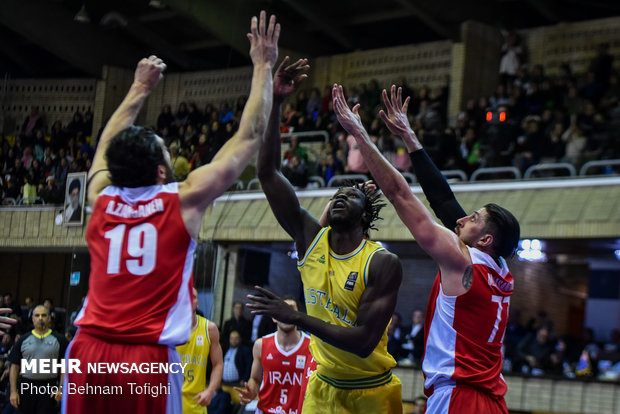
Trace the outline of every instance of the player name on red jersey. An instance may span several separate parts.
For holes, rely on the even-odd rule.
[[[164,204],[161,198],[155,198],[146,204],[142,204],[135,207],[122,203],[110,200],[105,210],[106,214],[109,214],[125,218],[141,218],[150,216],[156,213],[164,211]]]

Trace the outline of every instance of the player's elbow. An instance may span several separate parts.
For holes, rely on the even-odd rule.
[[[358,356],[362,358],[366,358],[371,355],[377,346],[380,338],[375,338],[374,335],[366,335],[364,339],[360,341],[358,346],[354,352]]]

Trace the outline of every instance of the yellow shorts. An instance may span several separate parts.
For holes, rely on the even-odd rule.
[[[401,380],[390,372],[391,378],[386,384],[370,388],[354,388],[342,387],[328,383],[331,379],[322,377],[315,371],[309,379],[303,406],[302,414],[318,414],[347,413],[356,414],[360,413],[371,414],[402,414]]]

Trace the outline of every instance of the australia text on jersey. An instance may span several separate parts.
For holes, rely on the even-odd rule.
[[[349,316],[349,310],[333,302],[331,298],[327,292],[318,289],[310,288],[305,288],[305,301],[307,305],[316,305],[321,306],[332,312],[337,319],[351,326],[355,326],[356,321],[351,321],[346,318]],[[326,299],[325,304],[323,298],[325,297]]]

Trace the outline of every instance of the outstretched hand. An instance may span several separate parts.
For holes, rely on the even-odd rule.
[[[244,385],[244,388],[238,387],[233,387],[234,390],[238,392],[239,396],[240,403],[243,405],[247,405],[248,404],[256,398],[256,394],[249,386],[247,382],[241,384]]]
[[[8,329],[12,327],[10,326],[16,324],[17,320],[4,316],[0,316],[0,329]],[[13,311],[11,308],[0,308],[0,314],[7,314]],[[2,337],[4,333],[0,330],[0,337]]]
[[[152,54],[149,58],[143,58],[138,64],[134,76],[134,83],[141,85],[148,91],[152,90],[163,77],[163,72],[167,67],[163,60]]]
[[[365,131],[358,112],[360,105],[356,104],[352,109],[349,109],[344,94],[343,89],[341,85],[334,84],[332,93],[333,99],[333,108],[339,122],[344,129],[351,135],[356,136]]]
[[[275,15],[271,15],[269,21],[268,26],[266,20],[266,11],[261,11],[258,20],[255,15],[251,20],[251,33],[246,34],[250,42],[250,56],[254,65],[269,64],[272,68],[275,64],[278,56],[278,42],[280,31],[280,23],[277,24]]]
[[[274,76],[273,93],[275,98],[282,100],[297,90],[299,86],[308,76],[306,72],[308,71],[310,67],[307,59],[299,59],[294,63],[287,66],[290,57],[286,56],[279,66]]]
[[[279,297],[272,292],[259,286],[255,286],[255,289],[263,296],[247,295],[247,298],[254,302],[245,305],[251,310],[252,315],[263,315],[271,317],[282,323],[290,323],[294,324],[295,316],[297,312],[292,307]]]
[[[391,133],[400,137],[406,136],[410,134],[415,136],[415,134],[411,128],[407,116],[407,109],[410,101],[410,97],[406,97],[404,104],[402,102],[402,89],[400,86],[396,92],[396,86],[392,84],[391,91],[391,101],[388,97],[386,90],[384,89],[382,93],[383,101],[387,111],[382,110],[378,113]]]

